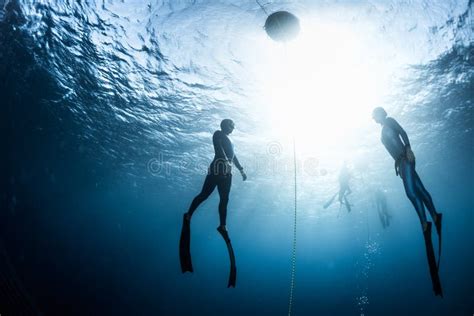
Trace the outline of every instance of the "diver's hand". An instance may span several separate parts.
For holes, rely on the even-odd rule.
[[[413,152],[410,147],[407,147],[406,150],[406,155],[407,159],[409,162],[414,163],[415,161],[415,156]]]
[[[243,169],[241,169],[240,172],[242,176],[243,181],[246,181],[247,180],[247,176]]]

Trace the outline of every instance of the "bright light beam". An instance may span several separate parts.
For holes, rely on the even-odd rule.
[[[299,38],[285,45],[270,43],[273,53],[273,67],[270,67],[264,80],[262,102],[267,105],[268,121],[276,136],[288,136],[289,133],[296,137],[299,143],[309,148],[317,148],[321,151],[336,144],[343,148],[351,133],[356,132],[357,128],[369,122],[371,109],[376,105],[382,93],[378,89],[377,75],[367,58],[368,55],[357,35],[349,27],[335,24],[312,24],[304,23]],[[347,153],[339,152],[337,159],[344,159]]]

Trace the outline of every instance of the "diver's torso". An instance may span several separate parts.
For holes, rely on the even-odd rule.
[[[214,133],[213,138],[213,143],[215,154],[214,158],[210,164],[208,174],[215,175],[226,176],[231,175],[231,164],[233,160],[234,156],[233,144],[228,136],[222,131],[219,130]]]
[[[381,140],[387,150],[394,159],[397,160],[405,154],[405,148],[400,138],[400,134],[387,124],[385,124],[382,129]]]

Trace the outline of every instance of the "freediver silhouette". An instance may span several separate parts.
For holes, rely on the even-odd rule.
[[[347,166],[347,162],[344,163],[339,173],[338,179],[339,185],[339,191],[335,193],[331,199],[323,206],[326,210],[334,201],[337,196],[341,208],[344,204],[348,212],[351,212],[351,205],[347,198],[348,195],[352,193],[352,190],[350,189],[349,182],[352,177]]]
[[[442,289],[438,273],[439,267],[439,260],[441,252],[441,232],[442,214],[437,212],[429,193],[425,188],[420,178],[415,169],[415,157],[409,142],[408,135],[395,119],[387,116],[387,112],[381,107],[377,107],[372,111],[372,116],[375,121],[382,126],[381,141],[389,153],[395,160],[395,169],[396,175],[402,178],[406,194],[413,205],[418,215],[422,227],[429,266],[433,287],[435,295],[443,296]],[[426,206],[435,224],[439,240],[439,246],[438,265],[436,263],[431,236],[432,223],[427,220],[424,206]]]
[[[228,287],[235,287],[236,279],[236,270],[234,254],[229,236],[226,227],[227,208],[232,180],[232,163],[240,171],[243,181],[247,180],[247,176],[236,155],[235,156],[233,145],[228,136],[231,134],[235,127],[234,122],[229,119],[223,119],[220,125],[221,129],[214,132],[213,137],[213,143],[215,154],[214,158],[211,163],[201,191],[193,200],[187,213],[184,213],[183,220],[183,224],[180,241],[180,259],[182,272],[193,272],[190,250],[190,222],[193,214],[200,204],[206,200],[217,186],[220,199],[218,210],[219,210],[220,225],[217,229],[224,239],[228,248],[231,264]]]
[[[374,193],[374,204],[376,208],[379,218],[383,228],[385,229],[389,227],[392,216],[390,213],[388,209],[388,205],[386,196],[384,192],[380,189],[376,189]]]

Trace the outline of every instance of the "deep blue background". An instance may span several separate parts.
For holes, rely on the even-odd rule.
[[[12,2],[0,24],[0,91],[2,136],[0,237],[17,276],[38,310],[47,315],[279,315],[287,313],[292,231],[291,212],[286,219],[267,210],[274,198],[288,193],[288,206],[291,211],[291,180],[288,192],[262,190],[248,198],[236,192],[230,204],[230,230],[238,262],[237,289],[226,289],[228,262],[225,246],[215,230],[217,223],[217,199],[214,195],[193,218],[193,260],[196,273],[181,276],[177,250],[182,214],[201,185],[202,175],[192,174],[188,187],[174,186],[174,176],[152,177],[147,170],[148,151],[139,152],[136,148],[166,148],[165,144],[152,142],[144,137],[135,137],[133,149],[120,139],[141,133],[141,126],[127,130],[104,111],[97,110],[94,120],[108,123],[93,131],[71,112],[69,101],[58,101],[63,93],[59,80],[49,71],[47,51],[38,49],[29,35],[27,20],[21,13],[20,6]],[[473,88],[472,73],[474,47],[455,47],[431,63],[417,67],[418,84],[423,85],[439,74],[447,72],[465,72],[470,79],[463,83],[452,82],[446,89],[451,92],[435,98],[425,118],[429,120],[447,107],[456,108],[456,117],[446,122],[450,136],[439,140],[442,148],[419,154],[420,160],[436,157],[433,163],[423,167],[422,177],[445,216],[443,257],[440,272],[445,294],[445,299],[433,297],[422,240],[416,217],[404,195],[398,178],[392,180],[397,188],[389,199],[395,217],[389,231],[382,230],[374,212],[366,219],[365,207],[349,215],[323,220],[303,216],[298,223],[297,275],[294,308],[294,315],[361,315],[356,299],[364,292],[371,302],[363,307],[364,315],[471,315],[474,311],[474,236],[471,229],[473,223]],[[91,92],[101,88],[79,59],[77,65],[77,82]],[[103,100],[94,93],[79,96],[82,104],[91,109],[103,107]],[[112,145],[121,155],[109,155],[105,149]],[[378,251],[371,253],[366,246],[368,237]],[[126,161],[135,161],[134,173],[127,171]],[[117,142],[112,144],[102,142],[111,135]],[[345,228],[334,231],[335,222]],[[392,170],[386,171],[388,177],[393,177]],[[332,241],[321,246],[320,240]],[[240,181],[235,187],[242,188]]]

